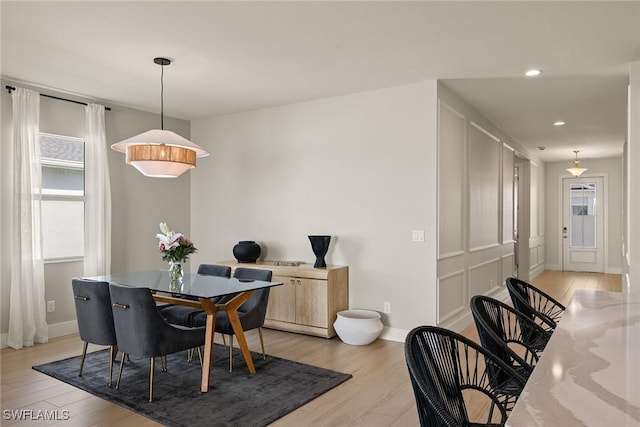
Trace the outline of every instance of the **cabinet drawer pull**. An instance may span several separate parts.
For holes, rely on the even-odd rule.
[[[73,297],[77,300],[87,301],[91,299],[90,298],[86,296],[78,295],[77,295]]]

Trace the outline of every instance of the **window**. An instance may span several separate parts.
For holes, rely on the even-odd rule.
[[[586,205],[573,205],[572,208],[572,214],[575,216],[583,216],[588,215],[588,206]]]
[[[43,252],[44,259],[48,261],[62,261],[82,258],[84,254],[84,141],[78,138],[40,133],[42,177],[42,218]]]
[[[571,184],[571,247],[595,248],[596,242],[596,212],[597,208],[596,197],[596,192],[597,188],[595,183],[578,183],[576,184]]]

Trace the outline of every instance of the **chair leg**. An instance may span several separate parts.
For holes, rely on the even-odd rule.
[[[222,335],[223,345],[226,346],[226,341],[225,336],[224,334],[220,334]]]
[[[187,361],[188,363],[192,362],[194,350],[193,348],[187,350]]]
[[[153,394],[153,383],[154,375],[155,361],[155,357],[151,357],[150,359],[150,363],[149,390],[149,402],[152,402]],[[162,357],[161,355],[161,359],[162,361]]]
[[[258,331],[260,340],[263,356],[263,360],[267,359],[266,358],[266,354],[265,351],[263,335],[261,326],[260,328],[259,326]]]
[[[120,379],[121,381],[121,377],[123,370],[125,357],[128,355],[125,353],[123,353],[121,362],[120,364],[118,376],[116,384],[116,389],[119,389]]]
[[[202,369],[203,364],[203,360],[202,356],[201,347],[199,346],[197,347],[199,359],[201,367]]]
[[[163,372],[167,372],[167,359],[165,354],[164,356],[160,356],[161,362],[161,371]]]
[[[85,359],[88,346],[88,342],[84,342],[83,349],[78,376],[81,377],[82,377],[83,366],[84,364]]]
[[[233,364],[232,358],[233,352],[233,335],[230,335],[229,355],[229,372],[232,372]]]
[[[110,346],[109,357],[109,374],[108,387],[112,387],[112,382],[113,366],[115,354],[114,355],[115,350],[114,345]]]

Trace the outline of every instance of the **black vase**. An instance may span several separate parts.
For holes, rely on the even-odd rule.
[[[314,268],[326,268],[326,263],[324,258],[328,250],[331,236],[310,235],[308,237],[311,243],[312,249],[316,257]]]
[[[236,259],[241,263],[253,263],[257,260],[260,255],[261,251],[261,247],[254,241],[241,241],[233,247],[233,254]]]

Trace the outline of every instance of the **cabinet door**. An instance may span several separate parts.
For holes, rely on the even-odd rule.
[[[282,282],[285,284],[280,286],[275,286],[270,289],[269,300],[267,308],[266,318],[269,319],[278,321],[294,323],[296,322],[296,312],[295,308],[296,300],[296,279],[290,277],[280,276],[273,276],[272,281]]]
[[[327,300],[327,280],[295,278],[296,284],[295,290],[296,292],[296,323],[299,324],[325,328],[328,328]]]

